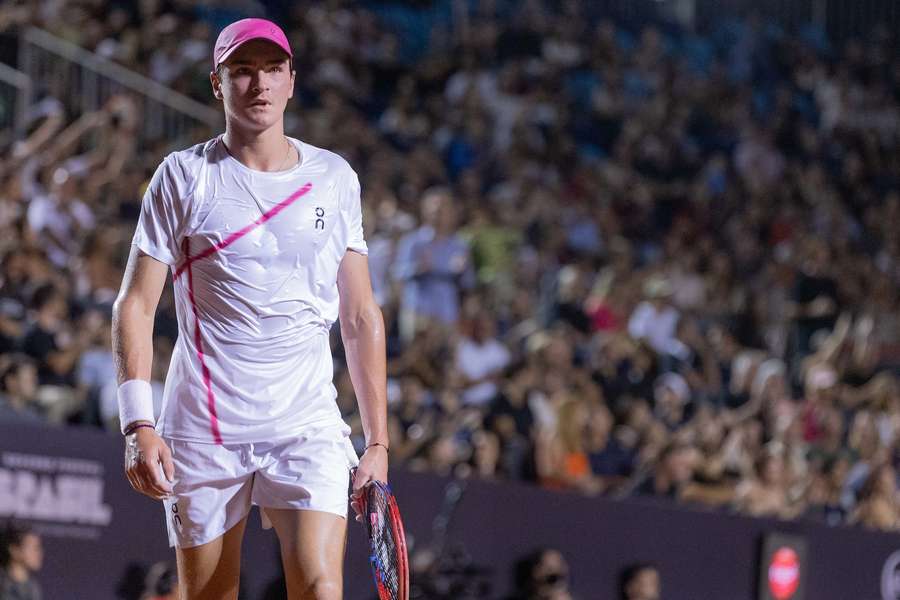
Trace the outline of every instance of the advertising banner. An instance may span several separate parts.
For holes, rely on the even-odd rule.
[[[414,588],[422,599],[439,600],[437,588],[461,590],[443,597],[501,599],[513,591],[515,565],[523,556],[545,547],[560,549],[569,564],[571,590],[579,600],[618,599],[617,581],[623,568],[635,563],[655,563],[660,573],[665,600],[752,600],[759,597],[786,600],[900,600],[900,536],[808,522],[782,522],[683,508],[659,499],[617,501],[539,489],[527,484],[477,481],[459,482],[431,475],[410,473],[394,466],[390,480],[404,516],[413,567],[433,563],[432,576],[414,575]],[[15,517],[32,525],[44,536],[46,562],[38,577],[48,599],[129,599],[128,576],[160,560],[175,560],[166,540],[163,505],[132,492],[124,477],[122,436],[90,430],[0,425],[0,521]],[[271,531],[262,531],[254,510],[243,545],[242,597],[251,600],[280,597],[271,593],[281,585],[277,539]],[[345,566],[345,599],[371,600],[373,589],[362,528],[353,522]]]

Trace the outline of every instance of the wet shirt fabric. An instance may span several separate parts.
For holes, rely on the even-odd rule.
[[[231,156],[220,137],[167,156],[154,175],[145,194],[133,243],[142,251],[172,268],[179,333],[169,368],[157,431],[170,439],[216,443],[242,443],[287,438],[306,427],[342,423],[336,399],[328,332],[338,315],[337,270],[347,249],[367,254],[362,230],[359,181],[349,164],[338,155],[289,137],[302,158],[291,170],[265,173],[250,169]]]

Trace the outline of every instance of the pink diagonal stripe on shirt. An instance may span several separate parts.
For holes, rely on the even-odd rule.
[[[187,266],[188,291],[189,299],[195,321],[194,338],[196,350],[200,364],[204,384],[207,394],[207,404],[210,417],[211,433],[216,444],[223,444],[219,428],[215,401],[210,372],[205,360],[200,324],[199,313],[194,293],[192,270],[189,262]],[[183,248],[186,255],[190,252],[189,238],[185,238]]]
[[[292,204],[301,197],[310,191],[312,187],[312,183],[307,183],[282,201],[266,212],[256,220],[219,242],[209,247],[197,255],[192,257],[187,255],[184,263],[175,270],[174,277],[175,279],[194,262],[208,257],[230,245],[253,230],[279,214],[283,210]]]

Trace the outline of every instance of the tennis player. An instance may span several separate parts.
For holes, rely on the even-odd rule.
[[[367,481],[387,478],[386,384],[383,318],[372,294],[361,218],[360,187],[355,171],[338,155],[284,135],[282,118],[295,82],[290,44],[279,26],[262,19],[246,19],[228,25],[217,38],[210,77],[213,93],[225,105],[225,134],[166,157],[156,171],[145,194],[122,285],[114,310],[113,343],[118,366],[120,419],[126,439],[126,473],[133,488],[164,503],[170,543],[175,546],[182,599],[237,599],[241,540],[250,506],[259,505],[279,537],[289,597],[293,599],[337,599],[342,597],[342,564],[351,469],[359,464],[352,482],[354,498]],[[150,382],[154,314],[168,274],[173,277],[179,333],[166,380],[161,415],[154,419]],[[336,404],[328,330],[338,318],[368,445],[358,461]]]

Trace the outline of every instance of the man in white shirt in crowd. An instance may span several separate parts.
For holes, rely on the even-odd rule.
[[[481,312],[471,321],[469,334],[460,338],[457,344],[455,360],[457,370],[463,379],[462,383],[465,387],[461,394],[464,404],[475,406],[482,406],[490,402],[498,392],[497,382],[510,362],[511,356],[509,351],[496,337],[496,324],[487,312]]]
[[[676,336],[680,313],[670,302],[672,292],[671,286],[667,280],[661,277],[653,276],[644,283],[644,294],[646,299],[637,305],[628,322],[628,333],[634,340],[646,340],[650,347],[663,357],[673,357],[684,361],[689,355],[690,351]]]
[[[400,332],[403,339],[409,340],[422,325],[431,321],[447,326],[454,326],[459,318],[461,288],[471,286],[473,277],[467,244],[457,232],[457,213],[450,190],[437,187],[426,191],[422,200],[422,226],[406,234],[398,243],[393,276],[403,284],[400,306]]]

